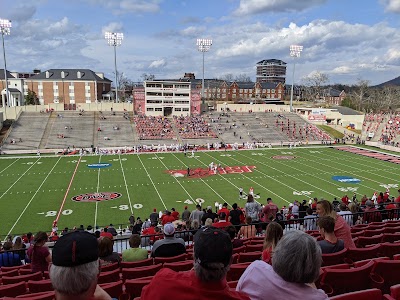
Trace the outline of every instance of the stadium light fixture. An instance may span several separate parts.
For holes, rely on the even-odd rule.
[[[117,64],[116,51],[116,47],[121,45],[122,43],[123,37],[124,39],[123,33],[105,32],[105,38],[107,41],[109,46],[113,46],[114,48],[114,57],[115,77],[115,85],[116,97],[115,99],[117,103],[119,102],[118,97],[118,81]]]
[[[196,44],[198,47],[198,51],[202,52],[202,86],[201,95],[203,105],[205,103],[204,94],[204,62],[205,52],[207,52],[210,50],[212,43],[212,39],[206,39],[200,38],[202,39],[197,39],[197,43]]]
[[[293,110],[293,98],[294,88],[294,84],[295,68],[296,62],[295,58],[299,58],[301,53],[303,49],[303,46],[297,45],[291,45],[290,48],[290,56],[294,58],[293,70],[292,79],[291,93],[290,100],[290,112],[294,111]]]
[[[6,35],[10,35],[10,30],[12,26],[12,24],[10,20],[4,19],[0,19],[0,28],[2,39],[3,52],[4,66],[4,75],[5,79],[6,93],[7,105],[9,105],[9,95],[8,84],[7,73],[6,56],[5,51],[4,36]],[[6,104],[2,96],[2,105],[4,108],[5,109]]]

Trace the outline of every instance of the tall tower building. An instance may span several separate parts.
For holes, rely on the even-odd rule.
[[[261,61],[257,63],[256,68],[256,82],[265,82],[280,83],[285,84],[286,74],[286,63],[281,60],[275,59],[267,59]]]

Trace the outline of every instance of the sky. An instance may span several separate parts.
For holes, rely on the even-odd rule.
[[[133,81],[139,81],[144,73],[154,75],[159,79],[175,79],[183,77],[186,72],[194,73],[197,78],[202,78],[202,53],[197,50],[196,38],[210,38],[213,42],[211,49],[205,55],[205,78],[221,78],[228,74],[235,76],[244,74],[255,81],[256,63],[262,60],[274,58],[287,62],[287,83],[292,84],[292,71],[295,62],[295,82],[300,83],[317,71],[328,75],[329,83],[354,84],[361,80],[368,80],[372,86],[400,76],[400,0],[67,0],[0,0],[0,18],[12,20],[11,35],[5,37],[7,69],[11,71],[26,72],[38,69],[43,71],[53,68],[88,68],[97,72],[103,72],[112,80],[114,69],[114,48],[108,45],[103,35],[107,31],[124,33],[124,41],[116,50],[118,71]],[[289,56],[289,47],[295,43],[304,47],[300,57],[295,59]],[[1,69],[4,62],[1,56]]]

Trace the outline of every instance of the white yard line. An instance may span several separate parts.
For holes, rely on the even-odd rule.
[[[11,228],[6,236],[6,237],[11,234],[12,231],[15,227],[27,209],[39,191],[47,179],[52,173],[52,172],[59,162],[61,158],[62,157],[60,157],[47,175],[42,182],[30,200],[23,210],[20,215],[17,219],[13,226]],[[39,157],[38,161],[40,159]]]
[[[119,153],[118,157],[119,155],[119,160],[120,164],[123,177],[124,181],[124,184],[126,188],[126,191],[128,199],[131,212],[132,215],[133,213],[133,209],[131,201],[130,194],[129,192],[127,183],[125,174],[121,159],[121,155]]]
[[[206,186],[207,184],[207,187],[211,190],[222,200],[230,205],[225,198],[224,198],[216,191],[206,182],[201,178],[199,178]],[[187,165],[174,154],[172,155],[177,159],[184,165],[187,167]]]
[[[18,160],[15,160],[9,165],[0,172],[1,175],[4,171],[5,171],[15,163],[21,159],[16,159]]]
[[[181,187],[189,197],[189,199],[193,201],[194,199],[190,194],[183,186],[180,182],[176,177],[173,177],[175,180]],[[160,158],[159,160],[163,165],[166,169],[166,170],[170,170],[169,169]],[[158,159],[157,153],[156,156]]]
[[[0,196],[0,199],[15,185],[27,172],[41,159],[39,158],[22,174],[5,192]]]
[[[95,206],[95,216],[94,223],[94,227],[95,229],[97,225],[98,209],[98,201],[96,201]],[[96,193],[100,192],[99,191],[100,174],[100,172],[101,168],[98,168],[97,184]],[[98,163],[102,162],[101,161],[102,154],[101,156],[100,154]]]
[[[139,155],[138,154],[138,158],[143,167],[143,168],[145,171],[155,190],[158,195],[158,196],[160,199],[165,209],[167,209],[167,207],[164,202],[161,196],[152,179],[146,168],[143,163],[142,160],[141,160]]]

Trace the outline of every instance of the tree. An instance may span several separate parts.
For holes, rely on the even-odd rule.
[[[357,110],[361,111],[364,105],[364,103],[369,93],[369,83],[371,83],[367,80],[358,79],[357,83],[354,86],[353,92],[351,94],[352,103],[354,104],[356,110]]]
[[[236,76],[235,81],[240,82],[252,82],[251,78],[247,75],[245,74],[240,74]]]
[[[311,74],[303,79],[305,87],[305,94],[308,99],[314,102],[315,102],[320,99],[323,95],[323,90],[324,86],[329,80],[329,79],[328,75],[318,71],[316,72]]]
[[[142,81],[151,81],[155,79],[155,75],[153,74],[151,74],[143,73],[141,76]]]
[[[223,75],[218,79],[228,82],[227,83],[233,82],[234,81],[234,77],[232,73],[228,73]]]
[[[39,104],[39,100],[35,92],[29,89],[28,90],[28,94],[24,96],[25,100],[25,104],[28,105],[37,105]]]

